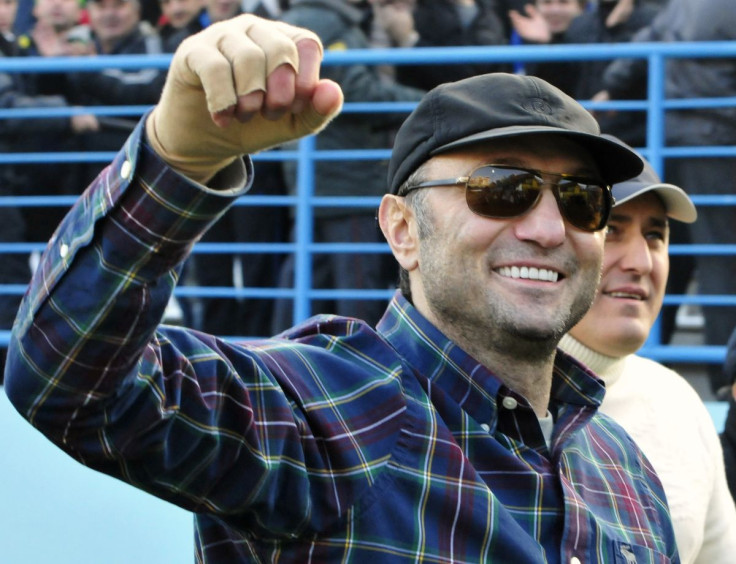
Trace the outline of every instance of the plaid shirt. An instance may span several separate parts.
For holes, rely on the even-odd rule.
[[[158,325],[190,246],[243,190],[215,192],[188,182],[166,167],[142,140],[140,126],[113,163],[81,198],[50,243],[20,311],[9,351],[6,391],[19,411],[60,447],[86,465],[119,478],[195,513],[198,561],[210,563],[256,562],[313,563],[338,562],[521,563],[544,562],[661,563],[678,561],[664,493],[648,461],[619,426],[596,412],[603,393],[601,382],[561,352],[555,364],[551,407],[557,418],[549,451],[530,404],[448,339],[397,293],[376,330],[355,320],[321,315],[271,340],[233,344],[190,330]],[[233,177],[242,180],[244,173],[238,162]]]

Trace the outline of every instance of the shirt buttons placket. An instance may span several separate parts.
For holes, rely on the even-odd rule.
[[[570,564],[582,564],[580,559],[578,557],[574,556],[570,559]]]
[[[502,405],[505,409],[509,410],[513,410],[517,408],[518,404],[517,400],[512,397],[508,396],[504,397],[502,401]]]
[[[123,163],[120,170],[120,175],[123,179],[127,180],[130,178],[132,170],[132,166],[131,161],[127,160],[123,162]]]

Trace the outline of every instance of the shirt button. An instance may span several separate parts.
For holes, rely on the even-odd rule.
[[[580,558],[573,556],[570,561],[570,564],[581,564]]]
[[[488,432],[490,431],[490,427],[488,424],[484,423],[480,425],[482,429],[486,432]]]
[[[518,402],[512,397],[508,396],[503,398],[502,403],[503,407],[509,410],[514,410],[518,406]]]
[[[124,179],[129,179],[131,174],[132,168],[132,166],[129,160],[125,160],[122,165],[120,172],[120,176]]]
[[[68,254],[69,250],[69,246],[66,244],[62,244],[59,249],[59,253],[62,258],[65,258]]]

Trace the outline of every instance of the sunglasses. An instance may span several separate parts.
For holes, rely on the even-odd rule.
[[[402,192],[404,196],[412,191],[424,188],[448,186],[464,186],[467,205],[472,212],[480,216],[497,219],[507,219],[519,217],[531,210],[539,201],[543,187],[550,184],[562,216],[573,226],[584,231],[593,232],[602,229],[607,223],[614,200],[609,186],[599,181],[574,175],[550,173],[510,166],[489,164],[480,166],[472,171],[469,176],[423,182],[409,186]],[[556,178],[553,183],[542,176]]]

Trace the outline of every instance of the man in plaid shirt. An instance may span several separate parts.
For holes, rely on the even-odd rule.
[[[184,42],[175,55],[160,103],[140,124],[116,159],[81,197],[50,242],[18,314],[9,351],[5,390],[18,410],[57,445],[88,466],[118,477],[195,513],[197,559],[201,562],[466,562],[649,562],[679,562],[663,489],[648,461],[620,426],[597,412],[605,388],[591,372],[555,348],[560,338],[589,309],[599,276],[606,223],[612,202],[609,184],[639,174],[642,162],[632,151],[600,136],[596,122],[577,103],[539,79],[502,74],[484,75],[438,87],[425,97],[398,133],[390,165],[389,190],[378,211],[381,227],[401,268],[401,286],[375,329],[356,319],[320,315],[269,340],[235,344],[183,328],[161,326],[160,321],[182,264],[199,236],[247,189],[253,170],[248,154],[321,130],[340,110],[342,98],[338,85],[318,77],[322,49],[313,33],[281,23],[243,16],[211,27]]]

